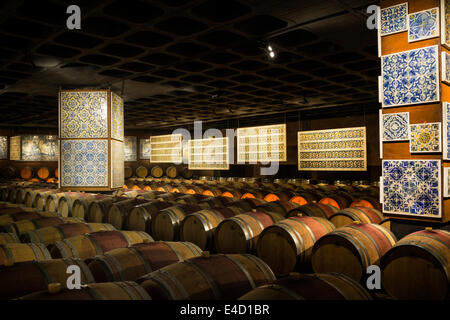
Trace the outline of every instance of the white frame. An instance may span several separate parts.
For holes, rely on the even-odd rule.
[[[125,162],[126,161],[121,161],[121,168],[119,171],[119,175],[121,174],[123,179],[121,184],[117,185],[114,184],[116,170],[115,172],[114,167],[114,163],[113,154],[115,153],[112,151],[117,149],[113,148],[113,144],[121,143],[122,147],[122,155],[124,159],[124,142],[119,140],[113,139],[111,139],[110,142],[109,151],[110,149],[110,156],[109,154],[110,162],[109,160],[110,166],[110,184],[111,188],[121,188],[125,182],[124,172]]]
[[[183,155],[182,142],[183,138],[182,134],[171,134],[169,135],[164,135],[150,136],[150,160],[149,158],[150,163],[170,163],[181,164],[183,160]],[[173,158],[173,154],[171,154],[171,160],[154,160],[153,157],[161,157],[162,155],[158,155],[156,151],[161,150],[167,150],[165,149],[175,150],[179,152],[179,158]],[[171,148],[159,148],[155,145],[163,143],[172,143],[177,145]],[[166,141],[151,141],[158,139],[167,139]]]
[[[441,54],[441,66],[442,82],[444,82],[446,84],[450,85],[450,79],[447,78],[447,70],[446,65],[447,67],[446,59],[447,61],[447,55],[450,60],[450,53],[449,55],[446,51],[442,51]]]
[[[380,134],[380,138],[382,141],[383,142],[403,142],[410,141],[410,134],[409,130],[410,120],[410,113],[409,111],[407,112],[401,112],[381,114],[380,121],[380,130],[381,128]],[[393,115],[396,114],[407,114],[408,120],[408,124],[407,131],[408,137],[404,139],[400,139],[386,140],[384,138],[384,117],[388,115]]]
[[[124,102],[122,97],[115,93],[111,91],[110,96],[110,120],[109,118],[110,124],[110,135],[111,139],[114,139],[118,141],[122,141],[123,142],[125,138],[124,127]],[[120,135],[121,133],[121,137],[113,137],[113,111],[113,96],[117,96],[122,102],[121,119],[122,123],[121,130]]]
[[[352,128],[341,128],[321,130],[301,131],[297,131],[297,141],[298,167],[298,171],[367,171],[367,134],[366,127],[354,127]],[[339,131],[344,131],[359,130],[364,129],[364,138],[349,138],[345,140],[364,141],[362,149],[342,149],[330,150],[333,151],[364,151],[364,158],[360,158],[338,159],[335,158],[331,159],[301,159],[300,155],[302,151],[300,147],[301,143],[301,134],[307,134],[320,132]],[[333,161],[331,160],[340,161],[364,161],[364,168],[301,168],[301,162],[308,161]],[[340,140],[334,139],[329,140],[321,140],[317,141],[313,140],[307,142],[336,142]],[[328,151],[326,150],[316,149],[318,150],[313,151]],[[307,150],[308,153],[311,150]]]
[[[442,163],[440,159],[404,159],[402,160],[382,160],[382,170],[384,167],[384,162],[388,161],[390,162],[397,161],[395,162],[404,161],[415,161],[413,162],[422,161],[437,161],[439,170],[438,171],[438,188],[439,196],[438,194],[439,200],[439,215],[434,215],[426,214],[420,215],[403,212],[385,211],[384,207],[385,203],[384,199],[384,176],[382,172],[383,181],[380,187],[380,191],[383,195],[380,196],[383,201],[382,206],[382,212],[388,214],[404,216],[411,216],[420,218],[425,217],[438,218],[442,218],[442,187],[441,178],[442,176],[441,171],[441,167]]]
[[[410,12],[407,16],[407,21],[408,39],[408,43],[412,43],[429,39],[440,37],[441,34],[440,29],[440,8],[438,7],[435,7],[427,9],[411,13]],[[413,40],[410,40],[409,36],[410,28],[410,16],[412,15],[419,14],[424,12],[433,10],[434,9],[438,10],[437,11],[437,22],[436,20],[437,35],[434,35],[421,38]]]
[[[378,95],[379,103],[382,103],[383,101],[383,78],[380,74],[380,76],[378,76]]]
[[[147,159],[147,157],[142,157],[143,153],[142,155],[141,141],[144,140],[148,140],[149,146],[150,144],[150,138],[139,138],[139,150],[138,155],[139,155],[138,159],[141,160],[150,160],[150,152]]]
[[[388,106],[384,104],[384,89],[382,85],[383,91],[383,95],[382,108],[386,108],[399,107],[415,105],[424,104],[429,104],[433,103],[440,102],[441,91],[440,88],[440,69],[439,64],[436,68],[436,75],[435,73],[436,80],[437,96],[436,100],[428,101],[423,101],[412,103],[401,104],[389,105]],[[399,52],[381,56],[381,60],[385,57],[387,57],[404,53],[433,47],[436,48],[436,57],[435,57],[438,64],[440,63],[439,54],[439,46],[437,45],[431,45],[433,46],[422,47],[414,49]],[[382,73],[381,75],[384,79],[383,61],[381,61],[381,71]]]
[[[409,4],[408,2],[404,2],[404,3],[399,4],[388,7],[381,9],[380,7],[379,18],[380,23],[379,25],[380,35],[382,36],[386,36],[396,34],[410,30],[408,28],[408,18],[409,8]],[[389,33],[382,34],[381,31],[381,12],[384,10],[390,9],[394,7],[398,7],[403,6],[406,5],[406,13],[406,29],[405,30],[397,31]]]
[[[409,124],[408,129],[408,135],[410,143],[409,145],[410,153],[413,154],[432,153],[441,153],[442,151],[442,133],[441,135],[442,130],[442,126],[441,122],[434,122],[432,123],[425,123]],[[438,124],[439,127],[438,132],[439,146],[439,150],[437,151],[412,151],[411,149],[412,145],[411,132],[411,127],[414,126],[432,125],[434,124]]]
[[[448,49],[450,49],[450,43],[446,43],[446,22],[445,17],[446,13],[445,6],[445,1],[447,0],[440,0],[440,14],[441,18],[440,21],[441,23],[440,30],[441,44]]]
[[[448,138],[447,140],[448,134],[448,127],[450,123],[447,120],[447,105],[450,105],[450,103],[448,102],[443,102],[442,105],[442,132],[443,156],[443,160],[450,160],[450,158],[448,155],[449,150],[448,149]]]
[[[380,159],[383,159],[383,139],[384,134],[383,118],[382,120],[383,116],[382,109],[380,109],[379,112],[379,149]]]
[[[443,195],[444,199],[446,196],[447,198],[450,197],[449,186],[448,179],[449,175],[450,167],[443,167],[444,175],[444,190]]]

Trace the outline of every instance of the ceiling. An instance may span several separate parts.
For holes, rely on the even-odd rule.
[[[0,126],[57,127],[57,93],[59,88],[111,88],[125,98],[125,129],[161,129],[191,124],[195,120],[212,121],[232,119],[261,118],[266,120],[303,111],[316,116],[333,113],[376,112],[378,108],[377,77],[380,73],[380,65],[377,55],[377,31],[366,29],[367,7],[378,1],[358,0],[332,0],[328,1],[294,0],[158,0],[151,1],[115,0],[52,1],[48,0],[2,0],[0,7]],[[67,30],[66,25],[66,7],[71,4],[79,4],[82,13],[81,30]],[[275,59],[269,59],[266,49],[270,44],[276,52]]]

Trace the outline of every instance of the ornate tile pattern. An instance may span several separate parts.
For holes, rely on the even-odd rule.
[[[408,17],[408,41],[413,42],[432,38],[440,36],[439,25],[440,24],[439,17],[439,8],[437,7],[426,10],[409,14]]]
[[[140,159],[147,160],[151,159],[150,158],[150,139],[140,139],[140,150],[139,155],[140,153]]]
[[[0,136],[0,159],[8,159],[8,137],[4,136]]]
[[[112,92],[111,93],[111,138],[113,138],[122,141],[124,140],[124,106],[123,99],[118,95]]]
[[[13,136],[15,137],[10,137],[10,160],[19,161],[21,160],[21,136]]]
[[[21,136],[22,152],[21,156],[21,160],[26,161],[58,161],[58,137],[53,135],[37,136],[30,136]]]
[[[432,123],[414,124],[410,125],[409,131],[410,139],[410,153],[420,153],[441,152],[441,122],[438,123]]]
[[[189,157],[188,168],[191,170],[199,170],[203,169],[208,170],[229,170],[228,147],[228,137],[223,138],[215,138],[201,139],[189,140]]]
[[[118,141],[114,140],[111,140],[111,188],[119,188],[123,186],[124,182],[124,146],[123,142]]]
[[[97,186],[108,187],[108,140],[64,140],[61,144],[61,160],[60,164],[61,168],[61,186],[88,187]]]
[[[366,146],[366,127],[360,127],[356,128],[349,128],[298,132],[298,169],[312,171],[316,170],[343,171],[364,171],[367,169]]]
[[[383,160],[382,167],[383,184],[382,186],[383,212],[393,214],[420,216],[441,217],[441,187],[440,183],[441,173],[441,160]]]
[[[442,81],[448,84],[450,84],[450,56],[447,52],[443,51],[442,52],[442,60],[441,64],[442,68],[441,72],[442,76]]]
[[[382,9],[381,10],[381,35],[383,36],[400,32],[407,31],[407,24],[408,6],[408,2],[401,4]]]
[[[390,107],[433,102],[438,102],[440,97],[439,90],[439,69],[438,46],[430,46],[389,55],[382,56],[383,97],[383,107]]]
[[[450,48],[450,0],[441,0],[441,43],[449,48]]]
[[[124,140],[124,161],[137,161],[137,137],[133,136],[126,136]]]
[[[107,107],[107,91],[87,91],[85,92],[61,92],[60,95],[61,138],[108,138]]]
[[[443,106],[442,111],[443,119],[442,123],[443,127],[443,159],[446,160],[450,160],[450,103],[447,102],[443,102]]]
[[[409,124],[409,112],[403,112],[399,113],[383,114],[382,117],[382,141],[402,141],[409,140],[408,130]]]

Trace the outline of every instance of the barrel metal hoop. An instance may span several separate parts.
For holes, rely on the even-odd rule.
[[[141,252],[136,247],[132,246],[131,246],[127,248],[127,249],[135,253],[135,254],[141,262],[145,269],[146,273],[150,273],[153,272],[153,271],[150,265],[146,259],[144,257]]]
[[[297,219],[291,219],[293,220],[297,223],[301,224],[302,225],[303,225],[310,235],[313,241],[313,243],[315,243],[317,239],[316,238],[313,232],[309,226],[305,223],[304,222]]]
[[[256,289],[256,285],[251,275],[245,267],[239,262],[235,259],[231,257],[229,256],[231,255],[224,255],[227,259],[233,262],[241,271],[246,277],[252,289]],[[257,263],[258,268],[262,271],[264,275],[266,275],[264,271],[260,269]],[[252,259],[248,257],[251,255],[244,255],[250,260]]]
[[[295,228],[294,228],[288,224],[282,222],[278,222],[275,226],[279,227],[284,230],[289,234],[291,235],[294,242],[296,246],[296,253],[298,257],[302,252],[306,251],[305,250],[305,246],[302,238]],[[304,255],[302,255],[302,261],[304,261]]]
[[[93,239],[95,238],[90,235],[92,234],[84,234],[84,236],[88,238],[94,247],[97,255],[101,255],[103,254],[103,250],[100,247],[96,239]],[[129,244],[130,246],[131,244],[127,237],[122,233],[127,239]]]
[[[181,299],[185,300],[189,299],[189,295],[184,286],[180,281],[169,272],[166,271],[162,269],[160,269],[153,273],[152,272],[151,278],[153,278],[153,275],[158,275],[158,273],[165,276],[168,280],[172,282],[172,283],[178,290],[182,295],[184,297]],[[175,292],[170,287],[166,285],[165,281],[161,281],[161,283],[171,294],[175,300],[177,296]]]
[[[93,288],[89,285],[86,285],[82,287],[89,293],[87,294],[91,295],[94,299],[95,300],[104,300],[104,298]]]
[[[246,251],[249,252],[251,248],[251,243],[250,245],[251,240],[253,237],[253,232],[246,222],[239,217],[235,216],[237,217],[232,217],[230,220],[237,223],[240,227],[241,229],[244,233],[246,240]]]
[[[69,265],[73,265],[75,264],[79,266],[82,270],[84,274],[86,279],[86,283],[93,283],[96,281],[95,280],[91,271],[84,261],[79,259],[74,259],[70,258],[68,259],[62,259]]]
[[[305,300],[305,298],[300,295],[292,290],[284,286],[276,284],[271,284],[267,285],[264,285],[258,288],[262,289],[266,289],[265,288],[274,290],[279,291],[288,295],[297,300]]]
[[[185,246],[189,247],[189,248],[193,254],[199,256],[197,255],[201,255],[202,251],[198,246],[190,242],[182,242]]]
[[[164,242],[164,244],[170,248],[177,257],[179,261],[184,261],[183,257],[180,254],[174,247],[170,242]]]
[[[115,282],[115,284],[124,290],[131,299],[132,300],[140,300],[140,298],[133,289],[134,289],[134,285],[133,287],[132,282],[118,281],[120,282]]]
[[[365,235],[370,241],[374,246],[378,254],[378,260],[381,259],[382,256],[381,249],[378,244],[375,240],[369,233],[364,230],[353,225],[347,225],[347,227],[357,231]]]
[[[115,268],[120,278],[120,280],[114,279],[114,274],[113,270],[111,269],[112,280],[110,281],[126,281],[128,280],[125,275],[122,268],[121,264],[119,262],[114,256],[107,253],[105,253],[102,255],[96,257],[100,260],[103,260],[109,268],[110,264],[114,265]]]
[[[325,283],[334,289],[346,300],[348,300],[348,299],[344,292],[337,286],[331,282],[326,279],[325,279],[321,276],[316,274],[315,277],[319,279],[321,281]]]
[[[222,299],[222,295],[220,289],[217,284],[214,280],[209,274],[204,271],[194,262],[190,260],[186,260],[181,263],[183,263],[190,266],[195,269],[198,273],[200,273],[202,277],[206,280],[209,285],[210,289],[211,289],[216,300],[220,300]]]
[[[352,288],[357,291],[358,291],[361,296],[368,300],[372,300],[372,296],[365,290],[359,285],[359,283],[354,284],[353,281],[355,281],[351,278],[343,274],[337,273],[331,272],[333,273],[328,273],[333,275],[336,277],[341,279],[345,281],[349,284],[351,284]]]
[[[0,248],[2,248],[6,255],[11,261],[15,261],[14,256],[11,249],[6,245],[2,244],[0,244]]]
[[[363,271],[368,267],[370,263],[369,259],[370,259],[367,251],[363,244],[356,238],[352,235],[346,232],[341,230],[338,230],[334,233],[340,235],[340,234],[344,235],[346,240],[350,242],[360,255],[360,260],[362,264],[363,270]]]

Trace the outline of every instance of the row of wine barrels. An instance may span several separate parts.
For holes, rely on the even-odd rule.
[[[4,232],[0,233],[0,244],[15,243],[19,243],[21,242],[18,236],[14,233],[2,233]]]
[[[53,259],[38,261],[29,261],[16,263],[5,266],[0,266],[0,295],[0,299],[15,299],[41,290],[45,290],[50,283],[60,283],[66,287],[68,277],[67,270],[69,266],[78,266],[80,269],[81,284],[84,285],[95,281],[86,263],[79,259],[68,258],[66,259]]]
[[[340,210],[347,208],[348,208],[353,201],[353,199],[350,199],[344,195],[349,195],[345,193],[336,194],[338,193],[335,194],[330,194],[318,201],[320,202],[318,203],[331,205],[333,206]]]
[[[358,221],[362,223],[370,223],[379,224],[384,218],[381,212],[376,209],[367,207],[350,207],[352,208],[347,208],[339,211],[333,214],[329,217],[330,221],[338,228],[348,225],[354,222],[354,221]]]
[[[143,231],[151,234],[151,226],[152,220],[161,210],[166,209],[173,206],[174,204],[173,202],[165,201],[153,201],[140,204],[136,205],[130,210],[125,223],[125,228],[128,230]]]
[[[3,225],[14,222],[19,221],[32,219],[36,219],[44,217],[51,217],[54,215],[49,213],[45,212],[19,210],[9,214],[0,215],[0,225]]]
[[[81,194],[83,195],[73,200],[71,212],[71,216],[86,220],[89,206],[92,202],[112,197],[110,195],[102,194]]]
[[[29,180],[33,178],[36,175],[39,179],[43,180],[47,180],[51,175],[51,170],[47,167],[40,167],[35,173],[33,168],[29,166],[26,166],[20,169],[20,177],[25,180]],[[7,175],[10,176],[10,175],[14,176],[16,171],[15,170],[7,169]],[[58,177],[57,168],[55,171],[55,177]]]
[[[148,203],[149,201],[145,199],[139,198],[132,198],[126,200],[113,203],[109,208],[106,214],[105,221],[107,223],[109,223],[119,230],[124,229],[129,214],[131,210],[136,206],[142,204]],[[157,199],[152,202],[159,202]]]
[[[66,238],[72,237],[83,234],[101,231],[107,231],[116,230],[113,226],[109,224],[91,223],[67,223],[64,224],[48,227],[38,229],[31,231],[26,232],[22,234],[20,238],[23,243],[43,243],[47,245]]]
[[[110,207],[113,203],[121,201],[128,200],[128,198],[121,196],[122,197],[110,196],[102,197],[98,199],[95,199],[88,204],[87,211],[85,215],[85,220],[89,222],[93,222],[100,223],[105,222],[106,215]]]
[[[265,213],[261,212],[249,212],[244,214],[240,214],[222,221],[216,228],[214,238],[216,250],[221,253],[255,253],[260,233],[269,226],[285,218],[281,215],[275,212],[269,212]]]
[[[33,207],[43,211],[45,210],[46,198],[51,194],[58,193],[61,191],[57,189],[34,189],[30,191],[28,191],[25,195],[24,200],[24,204],[28,207]]]
[[[192,243],[186,242],[166,242],[156,241],[156,242],[137,244],[129,247],[113,249],[102,255],[98,255],[92,258],[85,260],[93,275],[96,282],[134,281],[143,276],[154,271],[171,264],[193,258],[201,255],[202,250]]]
[[[204,252],[201,257],[197,257],[169,265],[139,278],[136,282],[140,284],[148,293],[155,300],[233,300],[238,298],[249,291],[255,288],[276,280],[275,276],[267,265],[261,260],[255,256],[247,254],[240,255],[236,254],[225,255],[221,254],[212,255],[208,255],[208,252]]]
[[[182,222],[186,215],[201,210],[201,209],[198,205],[194,205],[180,204],[160,211],[154,218],[151,225],[152,235],[156,240],[175,241],[179,239],[179,229]]]
[[[151,298],[145,290],[141,286],[134,282],[126,281],[128,282],[118,282],[96,283],[88,284],[77,290],[71,290],[63,288],[61,283],[53,283],[49,285],[47,290],[37,292],[21,297],[20,300],[151,300]]]
[[[267,263],[276,275],[286,274],[295,270],[300,271],[309,271],[311,268],[311,255],[312,249],[317,240],[335,229],[334,225],[326,219],[318,217],[298,216],[279,221],[263,230],[259,237],[257,244],[257,256]]]
[[[128,166],[124,166],[124,178],[127,179],[131,178],[133,174],[133,170],[132,168]]]
[[[203,250],[208,250],[210,251],[214,249],[214,238],[215,230],[219,223],[228,218],[235,216],[236,212],[226,207],[216,207],[195,212],[187,215],[181,224],[180,231],[180,239],[183,241],[187,241],[195,244]]]
[[[41,228],[63,224],[71,222],[84,222],[81,220],[76,218],[72,218],[68,217],[67,218],[59,217],[40,217],[33,219],[26,219],[18,221],[8,223],[0,226],[0,231],[4,232],[13,233],[20,235],[26,232],[34,230]]]
[[[329,219],[331,216],[339,211],[336,207],[330,205],[318,203],[309,203],[311,204],[306,204],[298,207],[291,210],[287,213],[287,216],[296,216],[300,214],[303,215],[314,217],[319,217],[327,219]]]
[[[262,204],[256,207],[257,210],[263,212],[276,212],[281,215],[287,217],[288,212],[292,211],[294,209],[299,207],[300,206],[296,203],[287,201],[272,201],[274,202],[270,202]]]
[[[269,284],[264,285],[252,290],[239,298],[239,300],[330,300],[372,300],[371,296],[359,283],[344,275],[336,273],[308,274],[301,274],[295,273],[277,280]]]
[[[103,254],[110,250],[148,241],[153,241],[153,239],[148,233],[137,231],[100,231],[87,234],[75,236],[58,241],[48,246],[50,253],[53,258],[73,258],[86,259],[98,255]]]
[[[433,230],[427,227],[427,229],[409,234],[400,240],[382,257],[380,265],[382,272],[381,282],[384,288],[389,295],[397,299],[404,300],[442,300],[450,298],[450,232],[443,230]]]
[[[198,202],[198,204],[201,208],[206,209],[218,207],[222,207],[227,205],[234,201],[233,200],[232,198],[224,197],[220,197],[222,196],[218,197],[213,197],[202,200]]]
[[[382,211],[382,208],[380,203],[379,200],[373,197],[369,196],[362,196],[364,197],[360,197],[351,203],[350,207],[365,207],[377,209],[378,211]]]
[[[9,266],[13,264],[18,262],[47,260],[52,258],[49,252],[44,244],[38,243],[8,243],[6,244],[0,244],[0,266]]]
[[[379,265],[381,257],[395,244],[397,240],[394,234],[385,228],[377,224],[367,223],[354,223],[337,229],[321,237],[313,246],[311,260],[313,271],[316,273],[337,272],[348,276],[357,281],[363,281],[366,274],[367,267],[371,265]]]

